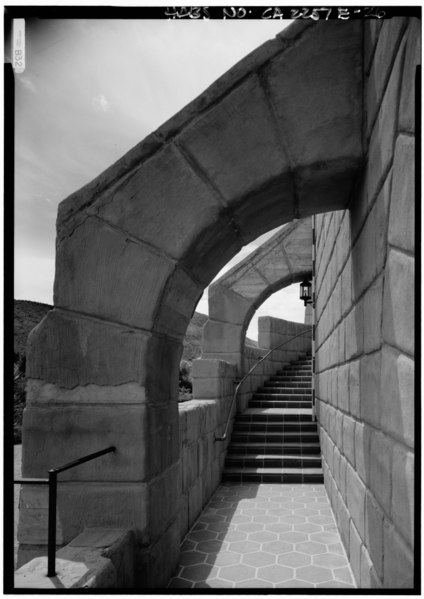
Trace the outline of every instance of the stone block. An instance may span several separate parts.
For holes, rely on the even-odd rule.
[[[390,244],[409,252],[415,252],[414,236],[415,231],[415,140],[409,136],[399,135],[396,142],[393,170],[393,180],[391,192],[390,215],[389,221],[388,238]]]
[[[349,406],[350,412],[355,418],[360,418],[360,408],[361,410],[360,401],[360,360],[355,360],[357,361],[352,361],[349,365]]]
[[[345,456],[341,455],[339,469],[340,467],[340,484],[339,489],[344,501],[346,502],[347,500],[346,482],[347,478],[346,472],[347,468],[347,460],[343,457]]]
[[[411,132],[415,132],[415,82],[416,66],[421,63],[421,23],[419,18],[411,17],[409,21],[408,29],[406,33],[407,45],[402,81],[402,88],[399,112],[399,130]]]
[[[202,498],[203,500],[203,490],[202,479],[198,478],[193,485],[189,491],[189,526],[192,526],[195,521],[198,517],[202,509],[203,505]]]
[[[356,472],[349,464],[347,464],[346,479],[346,484],[347,506],[357,530],[362,538],[364,538],[365,524],[365,502],[366,488]]]
[[[342,272],[341,287],[341,307],[342,315],[344,316],[348,313],[351,308],[352,304],[352,261],[350,257],[349,257]]]
[[[365,289],[370,285],[376,273],[376,262],[374,254],[376,246],[375,216],[375,212],[371,211],[367,216],[363,227],[355,244],[352,249],[352,272],[354,300],[360,297]],[[362,197],[360,204],[366,200]]]
[[[242,352],[243,336],[244,331],[242,326],[228,323],[224,323],[216,321],[208,320],[203,327],[203,350],[204,354],[211,353],[218,353],[222,352],[231,353]]]
[[[188,517],[188,494],[180,496],[179,512],[180,534],[180,540],[182,541],[187,533],[189,528]]]
[[[392,491],[392,495],[391,514],[393,522],[402,536],[413,549],[414,545],[414,454],[406,449],[401,445],[395,445],[393,452]]]
[[[387,514],[390,514],[392,487],[392,481],[391,477],[392,473],[393,457],[393,441],[382,432],[374,431],[370,439],[370,487],[374,495]]]
[[[344,412],[349,412],[349,364],[345,364],[338,367],[338,408]]]
[[[410,589],[414,587],[414,556],[412,552],[406,545],[393,526],[389,522],[385,521],[384,528],[384,587],[396,589]]]
[[[368,490],[366,495],[365,510],[365,539],[366,545],[374,566],[379,577],[382,578],[383,574],[383,527],[384,517],[383,512],[380,506],[375,500],[371,492]]]
[[[59,544],[68,543],[84,530],[89,522],[91,527],[135,529],[146,542],[149,536],[147,529],[149,521],[148,511],[149,507],[148,494],[148,486],[144,483],[107,483],[93,482],[89,483],[70,482],[65,485],[58,485],[58,531],[57,540]],[[27,545],[47,544],[47,493],[45,489],[41,490],[32,485],[25,485],[21,491],[21,501],[18,531],[18,540],[20,544]]]
[[[382,429],[405,443],[410,447],[414,447],[415,425],[415,419],[414,360],[387,346],[383,346],[382,357],[381,395],[383,408],[381,418]]]
[[[136,381],[140,386],[139,401],[143,401],[144,387],[146,379],[146,367],[141,358],[147,350],[148,336],[134,329],[112,325],[55,309],[50,311],[40,324],[30,333],[27,348],[27,377],[55,384],[66,389],[73,389],[79,385],[90,385],[115,386]],[[111,395],[116,394],[118,401],[122,401],[119,388],[116,387]]]
[[[182,268],[177,268],[171,276],[168,282],[166,289],[160,302],[160,307],[156,316],[153,329],[155,331],[179,339],[185,335],[193,313],[193,306],[197,304],[203,292],[203,288],[194,282]]]
[[[414,258],[392,249],[389,253],[386,269],[384,288],[383,323],[383,338],[386,342],[403,350],[409,354],[414,354],[415,331],[413,293],[415,282],[414,272],[415,262]]]
[[[134,567],[135,575],[135,588],[157,588],[161,589],[165,588],[169,581],[177,564],[180,551],[179,524],[177,517],[168,527],[158,539],[148,547],[144,547],[140,550],[136,552]]]
[[[349,561],[351,568],[353,576],[358,587],[360,586],[361,574],[361,549],[362,541],[361,537],[352,520],[350,522],[350,529],[349,552]]]
[[[381,275],[367,291],[364,298],[364,352],[369,353],[380,348],[382,341],[381,330],[382,314],[383,292],[383,277]]]
[[[350,360],[360,355],[363,350],[363,306],[360,301],[351,311],[344,320],[345,324],[345,352],[346,360]]]
[[[379,34],[376,48],[367,84],[366,104],[367,122],[367,132],[369,133],[377,111],[382,99],[388,80],[391,75],[391,69],[396,55],[399,56],[399,42],[405,30],[407,23],[407,19],[403,18],[397,18],[384,20]],[[396,74],[398,80],[401,74]]]
[[[365,484],[369,482],[369,452],[370,450],[369,445],[371,430],[369,426],[359,422],[355,422],[355,469]]]
[[[372,61],[380,32],[384,20],[373,19],[369,19],[364,22],[364,56],[365,64],[364,64],[366,73],[368,74],[370,70]]]
[[[196,172],[174,144],[168,144],[128,176],[113,193],[94,202],[93,209],[100,218],[122,229],[128,234],[153,246],[160,248],[168,255],[178,260],[185,254],[199,231],[205,229],[214,222],[220,209],[219,199],[211,188]],[[183,204],[180,197],[184,197]]]
[[[350,543],[350,521],[351,521],[349,512],[340,493],[336,493],[336,507],[335,511],[337,519],[338,527],[343,544],[347,554],[349,557]]]
[[[179,136],[179,141],[207,174],[230,205],[241,196],[261,187],[271,178],[276,178],[285,170],[289,168],[288,160],[281,148],[277,136],[277,132],[270,116],[266,97],[258,77],[252,75],[201,116]],[[251,115],[249,119],[244,118],[246,114]],[[235,128],[238,133],[235,138],[234,134]],[[229,164],[233,165],[231,169],[227,169]]]
[[[56,263],[60,276],[56,277],[54,287],[54,304],[62,308],[95,316],[107,321],[147,329],[151,328],[161,295],[174,266],[172,261],[137,240],[128,240],[128,233],[117,228],[112,228],[99,219],[87,218],[72,234],[56,246]],[[124,296],[127,301],[121,301]]]
[[[335,425],[334,432],[335,434],[334,439],[336,447],[337,447],[342,450],[343,444],[343,435],[344,429],[343,418],[343,414],[338,410],[337,409],[335,416]]]
[[[360,361],[360,379],[361,419],[368,423],[378,427],[380,426],[381,414],[382,410],[381,407],[382,401],[380,387],[381,382],[380,378],[381,374],[381,353],[378,352],[362,357]]]
[[[243,324],[247,314],[251,306],[250,302],[222,284],[216,283],[209,287],[208,299],[209,305],[209,319],[236,324]]]
[[[373,583],[371,574],[373,567],[373,565],[367,550],[363,544],[361,547],[360,564],[360,583],[359,587],[362,589],[365,588],[373,588]]]
[[[383,99],[380,109],[378,111],[376,120],[371,133],[369,151],[367,170],[367,182],[368,202],[369,206],[378,191],[378,190],[393,158],[396,133],[396,127],[398,104],[400,95],[402,71],[405,46],[405,40],[402,41],[397,55]],[[372,89],[373,85],[368,85],[368,92]]]
[[[353,467],[355,467],[355,420],[344,414],[343,421],[343,452],[345,456]]]
[[[155,540],[167,529],[174,520],[178,520],[179,498],[181,492],[179,487],[180,467],[178,463],[176,465],[166,470],[154,479],[148,483],[148,531],[150,540]]]
[[[198,452],[198,444],[192,444],[194,445],[187,446],[183,448],[180,456],[182,473],[182,492],[183,494],[187,493],[194,481],[199,475]]]
[[[118,451],[103,456],[62,473],[61,480],[109,481],[146,480],[149,470],[145,441],[147,430],[148,410],[145,405],[129,405],[123,410],[121,405],[76,405],[26,407],[24,414],[24,432],[26,436],[22,457],[22,471],[24,477],[45,477],[48,470],[105,448],[115,446]],[[176,429],[179,421],[175,417]],[[178,442],[178,431],[174,436]]]

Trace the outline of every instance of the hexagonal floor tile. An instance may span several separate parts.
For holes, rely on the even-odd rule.
[[[187,551],[180,553],[179,562],[180,565],[185,566],[203,563],[206,557],[205,553],[200,553],[196,551]]]
[[[258,531],[260,532],[249,533],[248,537],[250,541],[255,541],[263,543],[264,542],[278,540],[278,534],[274,532],[266,531]]]
[[[324,582],[322,583],[317,585],[318,588],[354,588],[354,586],[340,581],[333,580],[331,581]]]
[[[277,588],[313,588],[314,586],[313,584],[305,581],[301,581],[296,579],[291,579],[284,582],[278,583],[274,586]]]
[[[279,564],[296,568],[296,567],[305,566],[311,563],[312,559],[310,555],[308,555],[296,552],[291,552],[286,554],[280,555],[278,556],[277,561]]]
[[[313,555],[314,554],[326,553],[327,549],[325,544],[312,541],[308,541],[296,544],[295,547],[296,551]]]
[[[296,569],[296,578],[300,580],[304,580],[310,582],[316,583],[333,580],[332,572],[329,568],[324,568],[312,565],[307,565],[309,566],[301,567]]]
[[[320,566],[327,567],[332,569],[344,566],[347,566],[347,562],[346,557],[334,554],[326,553],[327,554],[313,555],[313,564]]]
[[[268,580],[273,583],[279,583],[294,577],[294,571],[292,568],[279,565],[271,565],[267,566],[258,568],[258,577],[262,579]]]
[[[286,542],[278,540],[279,541],[273,541],[265,543],[261,546],[263,551],[277,555],[283,554],[288,552],[293,551],[293,544]]]
[[[235,588],[269,588],[272,586],[269,581],[262,580],[258,579],[249,579],[251,580],[246,580],[235,584]]]
[[[213,579],[209,579],[206,581],[202,581],[195,584],[194,583],[194,588],[231,588],[233,587],[233,583],[223,580],[219,578],[211,578]]]
[[[336,579],[346,583],[353,584],[353,578],[349,566],[344,566],[346,567],[337,568],[333,569],[333,574]]]
[[[239,531],[234,531],[232,530],[228,532],[219,533],[217,537],[217,539],[222,541],[223,540],[227,542],[236,541],[242,541],[247,539],[247,533]]]
[[[224,566],[229,565],[236,564],[240,562],[241,554],[229,551],[221,551],[216,554],[212,553],[207,557],[206,562],[212,565],[219,566]]]
[[[311,532],[318,532],[322,530],[322,529],[321,525],[315,524],[314,524],[307,522],[308,523],[300,524],[295,524],[293,527],[295,531],[310,533]]]
[[[190,588],[193,586],[193,582],[177,577],[172,579],[169,583],[167,588]]]
[[[196,550],[205,553],[216,553],[221,550],[225,550],[227,544],[221,541],[215,540],[211,540],[213,541],[207,541],[199,542],[197,545]]]
[[[296,543],[303,542],[308,540],[308,535],[305,533],[301,532],[289,531],[290,532],[285,532],[280,534],[279,538],[280,540],[292,543]]]
[[[259,543],[250,541],[241,541],[239,542],[234,542],[229,544],[229,550],[239,553],[244,555],[245,554],[261,550],[261,547]]]
[[[261,551],[257,551],[259,552],[250,553],[243,556],[241,561],[245,564],[255,567],[270,565],[274,564],[276,559],[275,555]]]
[[[187,539],[190,540],[198,542],[199,541],[204,541],[216,539],[217,533],[211,531],[203,530],[201,531],[195,531],[191,532],[187,535]]]
[[[206,564],[201,564],[199,565],[194,565],[183,568],[182,572],[180,577],[188,580],[194,582],[198,582],[206,580],[209,577],[213,578],[217,575],[219,571],[217,567]]]
[[[324,531],[322,532],[311,533],[310,536],[311,541],[315,541],[325,543],[334,543],[338,541],[340,537],[339,537],[338,533]]]
[[[219,578],[227,580],[236,582],[240,582],[244,580],[250,579],[255,577],[255,568],[242,564],[235,564],[237,565],[226,566],[221,568],[219,574]]]
[[[264,526],[263,524],[256,523],[252,522],[248,522],[246,523],[242,523],[237,525],[236,530],[248,533],[253,532],[257,532],[263,530]]]

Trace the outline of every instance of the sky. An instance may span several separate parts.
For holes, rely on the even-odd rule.
[[[58,203],[91,180],[198,95],[239,60],[283,29],[291,21],[143,20],[48,20],[26,23],[26,63],[24,72],[15,76],[15,282],[14,297],[51,304],[53,300],[55,245],[55,223]],[[303,322],[304,310],[298,296],[298,285],[273,295],[258,311],[259,315],[271,315]],[[274,231],[245,246],[220,274],[253,251]],[[196,310],[207,314],[207,292],[197,306]],[[256,319],[247,334],[257,339]]]

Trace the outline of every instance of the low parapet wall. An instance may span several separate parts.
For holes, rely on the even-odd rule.
[[[179,404],[180,448],[180,487],[181,491],[180,510],[180,534],[182,539],[195,521],[220,482],[228,441],[215,443],[215,437],[223,433],[231,405],[234,389],[234,381],[236,374],[236,366],[221,360],[193,360],[193,400]]]

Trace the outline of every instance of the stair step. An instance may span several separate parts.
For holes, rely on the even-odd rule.
[[[279,407],[274,408],[272,407],[263,408],[262,406],[255,407],[253,406],[247,409],[244,413],[237,416],[236,422],[246,422],[268,420],[276,420],[280,422],[313,422],[312,417],[312,408],[302,409],[282,409]]]
[[[281,483],[316,483],[318,484],[323,482],[323,476],[322,469],[318,468],[298,469],[270,468],[246,468],[241,471],[234,469],[225,469],[223,473],[223,481],[246,482]]]
[[[289,401],[273,400],[250,400],[249,405],[253,408],[260,408],[267,405],[270,409],[289,410],[291,411],[296,410],[300,410],[302,411],[307,410],[311,411],[312,405],[311,400],[304,402]]]
[[[260,387],[255,393],[255,395],[272,394],[297,395],[295,396],[302,395],[310,395],[312,390],[311,387],[285,387],[277,385],[275,386]]]
[[[312,456],[288,455],[268,454],[248,455],[230,454],[225,461],[225,469],[237,468],[241,469],[253,467],[258,468],[321,468],[321,455]]]
[[[234,431],[232,435],[232,439],[234,442],[245,443],[253,442],[260,443],[277,443],[275,442],[291,444],[294,443],[298,444],[309,443],[315,443],[319,442],[318,433],[292,432],[251,431]]]
[[[252,431],[277,432],[283,432],[281,433],[290,432],[315,432],[317,435],[317,424],[314,422],[297,422],[281,420],[277,421],[273,420],[269,421],[262,421],[254,420],[252,421],[235,421],[233,429],[236,432]]]
[[[292,390],[295,392],[304,390],[309,391],[312,387],[312,382],[301,382],[297,383],[292,381],[266,381],[264,385],[258,388],[258,391],[265,390],[271,388]]]
[[[269,443],[255,443],[251,442],[247,443],[235,443],[230,444],[227,455],[231,455],[233,452],[239,455],[246,454],[267,454],[269,453],[273,455],[294,455],[299,456],[320,455],[320,446],[318,442],[312,443],[280,443],[276,444],[271,442]]]

